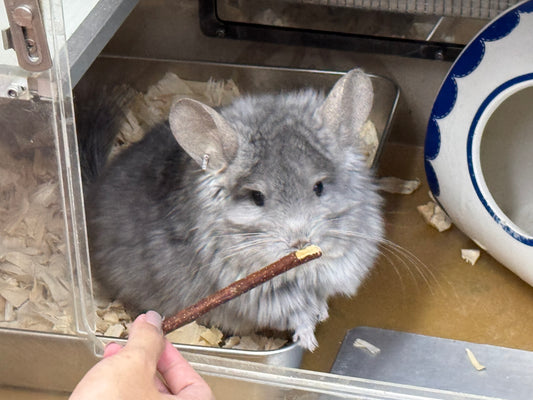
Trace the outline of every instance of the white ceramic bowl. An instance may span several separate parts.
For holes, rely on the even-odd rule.
[[[444,81],[434,104],[428,127],[425,146],[425,163],[427,179],[434,196],[456,225],[482,248],[527,282],[533,286],[533,0],[528,0],[510,9],[490,23],[461,53]]]

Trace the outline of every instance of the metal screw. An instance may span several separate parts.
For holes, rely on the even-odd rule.
[[[21,5],[14,9],[13,12],[12,17],[16,24],[22,27],[31,27],[32,25],[33,15],[32,11],[30,7],[26,5]]]
[[[37,46],[35,40],[28,38],[25,40],[26,46],[26,48],[31,61],[39,61],[39,55]]]
[[[26,88],[16,83],[13,83],[8,87],[7,92],[8,97],[13,98],[17,98],[22,95]]]
[[[224,38],[226,35],[226,30],[224,28],[221,28],[217,29],[215,33],[216,33],[216,36],[220,38]]]
[[[436,51],[434,55],[435,60],[437,60],[442,61],[444,58],[444,51],[441,49],[440,49]]]

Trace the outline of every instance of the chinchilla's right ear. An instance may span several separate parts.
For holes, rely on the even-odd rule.
[[[214,172],[222,170],[235,158],[238,148],[238,139],[237,134],[229,124],[217,111],[202,103],[191,99],[185,98],[177,101],[172,107],[169,116],[169,121],[172,133],[179,144],[202,168]]]

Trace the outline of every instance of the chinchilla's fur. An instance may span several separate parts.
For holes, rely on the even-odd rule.
[[[209,312],[200,321],[216,326],[229,333],[246,334],[265,328],[290,331],[303,347],[313,349],[317,344],[314,334],[316,324],[328,317],[327,299],[334,294],[353,295],[375,260],[382,234],[381,202],[371,175],[358,151],[356,135],[368,116],[372,103],[372,90],[369,78],[359,70],[353,70],[340,80],[327,98],[312,90],[281,94],[244,97],[218,112],[194,100],[180,100],[174,105],[168,122],[155,128],[142,140],[119,155],[89,188],[86,204],[92,266],[96,279],[114,296],[138,311],[152,309],[169,315],[293,251],[311,243],[323,249],[322,257],[288,272]],[[207,166],[202,158],[206,153],[210,157]]]

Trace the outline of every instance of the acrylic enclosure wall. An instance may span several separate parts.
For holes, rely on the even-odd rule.
[[[52,61],[51,68],[30,72],[12,63],[12,50],[3,50],[0,68],[0,120],[2,125],[0,147],[0,232],[1,310],[0,326],[12,328],[67,333],[87,330],[76,323],[82,320],[76,317],[80,309],[90,309],[90,299],[78,297],[74,300],[74,290],[81,285],[90,285],[87,257],[81,187],[79,178],[68,52],[60,2],[43,2],[41,9]]]

